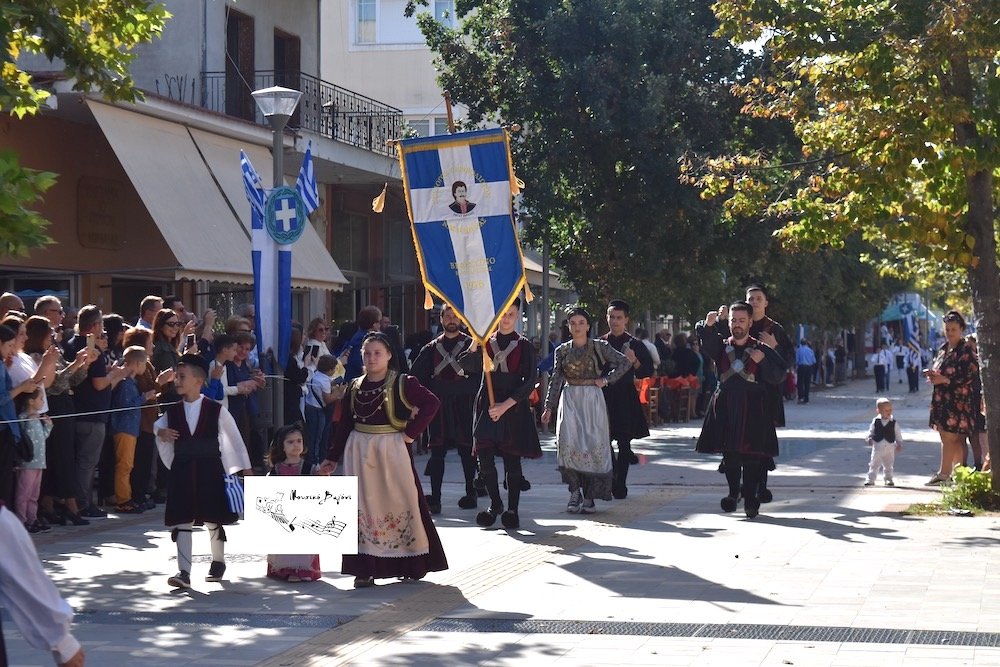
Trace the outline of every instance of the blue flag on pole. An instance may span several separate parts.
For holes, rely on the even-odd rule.
[[[911,312],[902,318],[905,344],[914,351],[920,352],[919,329],[916,320],[915,312]]]
[[[308,144],[296,182],[296,189],[304,204],[307,216],[319,207],[319,193],[314,171],[311,153],[311,139]]]
[[[511,166],[508,136],[503,128],[466,133],[401,140],[398,147],[405,196],[423,282],[426,289],[453,307],[475,337],[484,341],[498,325],[500,317],[526,284],[522,255],[513,220],[512,195],[519,191]]]
[[[259,356],[277,340],[276,321],[272,314],[276,311],[277,288],[277,274],[276,270],[277,246],[265,227],[265,212],[266,192],[259,176],[246,154],[241,150],[240,161],[246,195],[251,207],[251,248],[254,283],[254,301],[256,309],[255,332]]]

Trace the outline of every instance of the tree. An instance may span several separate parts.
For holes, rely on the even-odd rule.
[[[699,284],[701,268],[712,261],[719,205],[702,200],[696,187],[680,182],[680,158],[689,151],[721,151],[737,130],[739,102],[728,90],[749,55],[713,35],[718,25],[706,0],[469,0],[455,2],[460,25],[450,30],[427,13],[418,19],[440,69],[439,83],[467,108],[470,126],[486,121],[521,124],[512,144],[519,175],[525,180],[524,204],[533,214],[526,235],[537,245],[547,238],[555,261],[577,288],[584,303],[599,305],[616,296],[632,300],[634,309],[663,303],[668,294]],[[411,0],[410,13],[426,0]]]
[[[37,113],[51,93],[37,86],[30,73],[19,68],[18,59],[24,54],[40,54],[52,60],[60,60],[67,78],[73,79],[73,89],[86,92],[96,91],[110,100],[135,100],[141,94],[135,88],[128,69],[134,47],[159,35],[169,15],[161,4],[146,0],[49,0],[45,2],[5,0],[0,5],[0,34],[6,34],[7,45],[0,63],[0,110],[17,117]],[[0,252],[9,255],[25,254],[28,250],[52,242],[44,230],[48,222],[26,206],[38,200],[55,181],[55,174],[27,169],[20,165],[16,155],[8,151],[0,153]]]
[[[715,6],[721,33],[739,42],[761,41],[774,64],[737,90],[747,101],[745,112],[760,118],[786,118],[803,144],[800,158],[793,164],[764,152],[710,159],[700,181],[707,196],[725,195],[730,214],[760,207],[784,224],[779,235],[788,246],[813,248],[824,244],[839,245],[852,233],[893,250],[906,262],[899,269],[910,272],[951,266],[966,272],[975,309],[991,456],[1000,456],[1000,369],[995,365],[1000,341],[1000,271],[997,260],[996,177],[1000,163],[997,141],[1000,130],[1000,31],[1000,5],[993,0],[847,0],[835,3],[815,3],[809,0],[719,0]],[[1000,466],[993,478],[1000,489]]]

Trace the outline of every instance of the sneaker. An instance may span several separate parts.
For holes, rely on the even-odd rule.
[[[170,586],[177,588],[189,589],[191,588],[190,575],[188,571],[182,570],[175,575],[169,578],[167,582]]]
[[[870,487],[874,486],[874,482],[872,481],[866,481],[864,484],[865,487]]]
[[[587,499],[581,504],[579,512],[582,514],[593,514],[597,512],[594,499]]]
[[[36,522],[41,532],[47,532],[51,531],[52,527],[45,519],[39,516]]]
[[[95,506],[90,504],[87,508],[80,512],[80,515],[87,518],[106,518],[108,513]]]
[[[140,505],[144,511],[152,510],[156,508],[157,504],[152,498],[144,500]]]
[[[88,520],[82,517],[80,513],[75,514],[67,511],[65,517],[68,522],[74,526],[85,526],[91,524]]]
[[[583,501],[582,492],[579,490],[571,492],[566,511],[572,514],[576,514],[580,513]]]
[[[217,582],[222,581],[226,570],[226,564],[221,561],[212,561],[208,574],[205,579],[208,582]]]
[[[885,482],[885,486],[890,487],[894,487],[895,485],[893,480],[886,480]]]
[[[935,486],[940,485],[945,481],[945,478],[938,475],[935,475],[923,485],[928,486]]]

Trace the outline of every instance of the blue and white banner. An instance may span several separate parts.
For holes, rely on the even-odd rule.
[[[256,332],[258,353],[265,371],[274,372],[267,366],[265,351],[273,350],[278,365],[283,368],[287,360],[291,334],[291,284],[292,244],[299,239],[309,223],[308,216],[319,204],[318,187],[312,170],[311,144],[307,151],[294,189],[283,185],[266,191],[247,155],[241,150],[241,167],[246,194],[252,210],[252,259],[254,275],[254,296],[256,307]]]
[[[493,129],[474,132],[401,140],[398,149],[405,194],[418,258],[425,288],[452,306],[476,338],[485,340],[496,327],[502,314],[526,284],[523,261],[513,218],[512,195],[518,191],[511,166],[508,139],[505,129]]]
[[[917,352],[920,352],[919,329],[914,311],[903,317],[902,321],[904,342],[908,347]]]
[[[246,154],[241,150],[240,160],[246,194],[251,207],[252,216],[251,233],[251,249],[254,280],[254,300],[256,313],[255,330],[259,358],[264,359],[263,352],[269,348],[276,349],[277,333],[277,320],[273,315],[277,309],[277,245],[267,230],[265,224],[265,205],[267,198],[263,184],[258,174]]]

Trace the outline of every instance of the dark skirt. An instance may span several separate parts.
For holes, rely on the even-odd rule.
[[[43,474],[41,495],[62,499],[75,497],[76,490],[76,456],[75,433],[75,417],[62,417],[74,413],[74,399],[69,393],[46,397],[53,426],[46,443],[46,469]]]
[[[527,401],[520,401],[503,415],[497,422],[493,422],[485,408],[477,414],[474,427],[474,455],[496,455],[515,456],[532,459],[541,458],[542,452],[533,414]]]
[[[772,412],[769,408],[767,395],[760,391],[743,391],[737,386],[730,391],[715,392],[707,409],[702,431],[697,442],[696,451],[703,453],[737,453],[751,456],[778,457],[778,444]]]
[[[618,443],[649,437],[648,425],[634,383],[625,378],[605,388],[604,393],[609,418],[610,438]]]
[[[225,493],[224,470],[220,458],[200,458],[183,461],[175,460],[170,470],[164,519],[165,525],[170,526],[187,523],[201,525],[207,522],[226,525],[235,523],[238,519],[238,515],[230,510]]]

